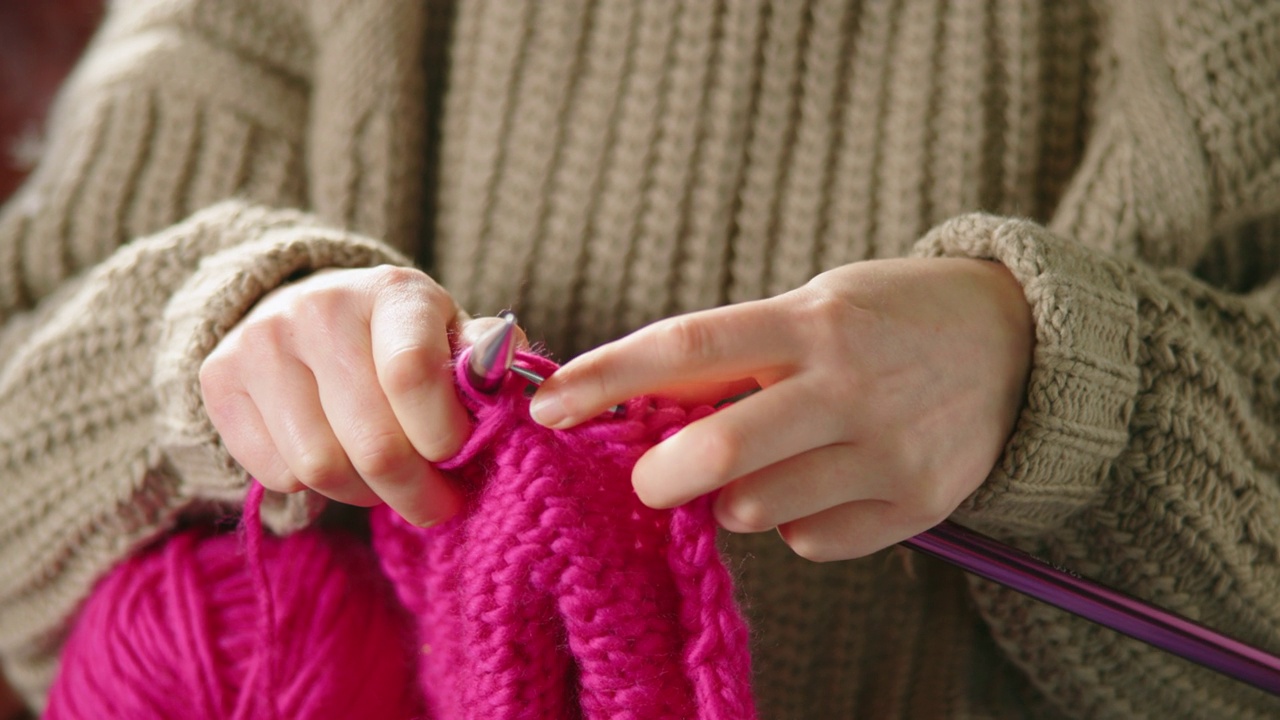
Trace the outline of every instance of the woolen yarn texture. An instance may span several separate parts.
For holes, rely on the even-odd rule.
[[[1280,3],[1247,0],[423,0],[123,0],[109,4],[106,20],[55,106],[39,168],[0,210],[0,661],[11,684],[37,712],[45,703],[71,620],[98,580],[131,553],[184,522],[239,510],[249,483],[203,410],[200,363],[262,296],[313,269],[418,264],[474,316],[515,308],[531,336],[563,360],[665,316],[779,294],[844,263],[915,255],[983,259],[1005,264],[1023,287],[1037,335],[1025,407],[993,472],[953,518],[1007,543],[1275,652],[1280,650],[1280,57]],[[1221,717],[1268,720],[1280,716],[1280,700],[945,564],[884,554],[841,563],[808,563],[771,533],[722,537],[751,623],[753,693],[762,717],[1025,720]],[[323,510],[320,496],[266,494],[262,515],[276,532],[298,531]]]
[[[458,362],[461,393],[477,425],[463,450],[439,467],[454,472],[470,493],[461,515],[428,530],[411,526],[384,505],[373,511],[374,546],[382,565],[417,624],[421,644],[420,675],[430,717],[445,720],[537,720],[557,717],[590,720],[749,720],[754,717],[747,627],[736,606],[731,577],[720,556],[708,496],[673,510],[654,510],[641,504],[630,482],[631,467],[646,449],[712,409],[686,409],[672,401],[642,397],[629,401],[620,417],[603,417],[565,431],[545,429],[529,418],[524,379],[513,376],[492,396],[469,389]],[[544,358],[523,353],[518,361],[545,376],[556,366]]]
[[[248,495],[241,533],[204,527],[180,531],[129,557],[101,581],[82,608],[64,650],[44,717],[48,720],[342,720],[353,718],[408,720],[420,717],[420,698],[413,669],[412,626],[364,542],[347,532],[310,528],[283,538],[264,533],[258,512],[264,489],[255,483]]]
[[[469,494],[461,515],[429,530],[411,526],[384,505],[372,511],[372,547],[343,529],[312,527],[281,539],[264,532],[260,516],[263,487],[252,485],[239,535],[206,528],[181,531],[128,558],[94,589],[66,644],[45,716],[51,720],[118,719],[320,720],[357,717],[447,720],[750,720],[754,717],[747,627],[735,604],[732,580],[720,556],[708,497],[669,511],[644,507],[630,485],[630,470],[642,452],[712,408],[685,409],[671,400],[633,399],[620,416],[599,419],[568,431],[547,430],[530,419],[523,380],[515,376],[492,396],[469,390],[459,369],[460,392],[475,416],[475,431],[458,455],[439,465],[464,484]],[[519,360],[544,375],[554,370],[552,362],[526,353]]]

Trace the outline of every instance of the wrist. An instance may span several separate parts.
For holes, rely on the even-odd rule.
[[[1105,491],[1109,466],[1129,441],[1128,424],[1137,392],[1137,309],[1127,272],[1114,259],[1027,221],[977,214],[957,217],[932,231],[915,246],[915,257],[995,259],[1018,281],[1035,323],[1033,355],[1023,406],[1014,431],[991,477],[959,507],[960,518],[975,529],[1000,537],[1032,537],[1054,531]]]

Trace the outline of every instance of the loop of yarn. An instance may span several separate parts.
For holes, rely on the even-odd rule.
[[[282,539],[264,535],[255,519],[245,523],[245,536],[199,529],[175,533],[156,546],[135,554],[101,581],[81,611],[63,652],[45,716],[51,720],[148,719],[164,720],[408,718],[417,716],[420,706],[413,673],[411,629],[365,545],[348,535],[306,530]],[[254,509],[262,491],[256,485],[248,506]]]
[[[484,719],[581,717],[587,719],[754,718],[746,626],[734,603],[731,580],[717,549],[709,497],[670,511],[644,507],[631,488],[630,469],[644,450],[712,409],[686,410],[673,402],[648,398],[629,401],[621,418],[602,418],[567,431],[549,431],[530,420],[523,382],[513,378],[494,395],[480,395],[460,380],[463,398],[477,421],[472,437],[457,456],[441,466],[458,474],[470,493],[462,515],[432,529],[416,529],[385,508],[373,511],[374,546],[401,599],[416,619],[421,643],[420,678],[431,718]],[[545,375],[556,367],[545,358],[523,353],[518,361]]]

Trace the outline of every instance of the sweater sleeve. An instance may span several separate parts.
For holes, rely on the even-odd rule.
[[[1280,651],[1280,352],[1280,277],[1243,295],[1217,290],[1181,270],[1159,270],[1092,249],[1029,222],[972,214],[945,224],[920,241],[919,255],[987,258],[1005,264],[1022,284],[1035,319],[1036,343],[1026,402],[1014,434],[994,472],[956,513],[960,522],[1011,541],[1047,559],[1274,652]],[[1178,716],[1188,708],[1219,708],[1222,717],[1271,717],[1280,707],[1272,697],[991,583],[974,580],[974,594],[1000,645],[1057,704],[1131,717]]]
[[[240,501],[248,480],[219,441],[200,401],[198,370],[203,359],[258,298],[298,274],[323,267],[364,267],[384,263],[408,264],[405,258],[381,243],[320,225],[307,215],[228,202],[216,205],[161,233],[134,241],[39,306],[37,322],[19,316],[6,329],[6,362],[0,370],[0,464],[4,469],[0,509],[0,641],[8,673],[30,701],[37,701],[50,678],[63,623],[102,572],[187,512]],[[264,516],[277,531],[295,528],[308,521],[318,507],[310,495],[273,496],[264,507]]]
[[[1280,50],[1276,8],[1239,13],[1217,3],[1184,1],[1116,5],[1112,37],[1115,81],[1078,172],[1048,228],[1030,222],[978,214],[950,220],[919,241],[917,255],[986,258],[1004,263],[1021,283],[1035,321],[1036,342],[1025,404],[1016,428],[990,478],[959,508],[957,519],[1067,568],[1155,603],[1273,653],[1280,652],[1280,271],[1275,216],[1280,210],[1280,134],[1275,133],[1278,87],[1272,79]],[[971,593],[998,644],[1055,706],[1073,716],[1135,718],[1204,717],[1267,718],[1280,716],[1280,699],[987,581],[970,578]]]
[[[288,4],[243,0],[177,3],[141,0],[116,4],[56,104],[45,155],[27,184],[0,210],[0,600],[0,654],[5,674],[37,711],[53,675],[66,621],[104,570],[190,512],[225,512],[243,497],[247,479],[222,446],[201,405],[197,370],[209,351],[261,296],[297,275],[319,268],[406,264],[411,260],[377,238],[407,234],[405,206],[378,200],[399,191],[394,161],[397,136],[377,120],[400,107],[388,101],[405,93],[377,92],[343,103],[340,89],[310,78],[318,53],[312,33],[358,34],[351,24],[371,27],[358,8],[344,14],[326,11],[338,3],[314,3],[306,18]],[[270,498],[263,516],[280,531],[305,523],[319,507],[313,495]],[[352,115],[361,127],[323,147],[315,145],[311,133]],[[339,187],[317,191],[307,173],[348,166]],[[407,39],[414,30],[408,22],[396,31]],[[336,109],[316,108],[318,93]],[[344,192],[374,201],[356,204]]]

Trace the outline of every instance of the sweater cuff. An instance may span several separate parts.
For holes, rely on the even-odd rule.
[[[269,229],[253,241],[240,244],[206,258],[167,305],[163,319],[155,371],[160,459],[180,478],[179,494],[195,504],[241,504],[248,487],[249,477],[227,451],[203,406],[199,377],[200,366],[222,338],[265,294],[304,273],[326,268],[358,268],[384,264],[409,265],[408,260],[388,247],[361,237],[316,226],[284,226]],[[262,504],[263,524],[276,533],[289,533],[311,523],[325,505],[323,497],[310,491],[286,495],[267,491]]]
[[[1002,456],[987,481],[958,507],[955,518],[974,529],[1004,537],[1041,537],[1061,527],[1069,517],[1091,504],[1104,491],[1111,464],[1129,442],[1128,426],[1138,389],[1137,299],[1122,265],[1099,252],[1058,237],[1035,223],[980,214],[960,216],[934,229],[917,243],[913,254],[922,257],[964,257],[1003,263],[1021,284],[1035,321],[1036,341],[1024,408]]]

